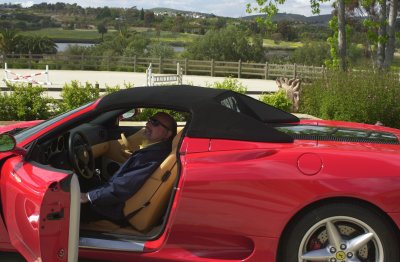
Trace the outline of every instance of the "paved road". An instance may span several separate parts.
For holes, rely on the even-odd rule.
[[[61,88],[65,83],[69,83],[74,80],[81,82],[83,84],[87,82],[93,84],[98,83],[100,88],[110,87],[118,85],[122,88],[124,88],[124,84],[138,86],[146,86],[146,74],[144,73],[123,72],[107,71],[97,71],[53,70],[49,70],[49,81],[52,83],[47,87],[56,87]],[[260,93],[263,92],[275,92],[278,88],[274,80],[250,79],[246,79],[242,78],[237,80],[244,85],[248,91]],[[183,75],[183,84],[187,84],[201,86],[205,86],[208,84],[212,84],[215,82],[221,82],[226,78],[222,77],[196,76],[191,75]],[[44,72],[39,70],[19,69],[9,69],[13,73],[21,75],[27,75],[40,74],[37,76],[32,77],[33,80],[41,82],[46,82],[46,76],[39,73]],[[3,79],[7,76],[3,70],[3,76],[0,72],[0,78]],[[5,82],[0,80],[0,87],[5,87]],[[9,78],[15,77],[10,74],[9,73]],[[251,95],[255,97],[259,95]],[[60,98],[56,96],[55,98]]]

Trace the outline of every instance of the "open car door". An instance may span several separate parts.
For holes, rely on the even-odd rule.
[[[80,191],[78,179],[75,174],[24,160],[23,156],[15,156],[6,161],[1,171],[1,193],[2,207],[4,218],[12,245],[30,262],[63,261],[78,261],[80,202]]]

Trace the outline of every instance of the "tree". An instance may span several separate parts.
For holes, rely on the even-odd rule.
[[[144,21],[145,13],[143,7],[140,11],[140,20],[143,21]]]
[[[205,59],[209,60],[213,59],[223,61],[236,61],[240,60],[245,61],[263,61],[265,56],[261,38],[254,37],[250,38],[245,31],[239,29],[234,26],[229,26],[219,30],[210,30],[201,38],[197,41],[193,42],[188,48],[188,57],[195,59]]]
[[[342,71],[346,71],[347,69],[346,54],[346,33],[345,12],[345,0],[337,0],[338,5],[337,9],[338,13],[337,18],[338,16],[338,48],[340,60],[340,68]]]
[[[256,18],[258,23],[266,25],[267,29],[271,29],[275,28],[272,19],[277,13],[279,4],[284,4],[286,0],[256,0],[257,4],[256,6],[253,6],[248,2],[246,11],[249,13],[257,12],[265,14],[267,16]],[[338,52],[341,60],[340,67],[342,70],[346,70],[346,43],[345,20],[345,0],[337,0],[338,24]],[[320,13],[320,3],[326,2],[330,0],[310,0],[311,7],[313,15]]]
[[[108,32],[108,30],[105,24],[103,23],[99,24],[97,27],[98,31],[102,36],[102,41],[104,41],[104,34]]]
[[[148,11],[149,12],[145,12],[144,16],[144,20],[145,26],[150,26],[153,22],[155,19],[155,17],[154,12]]]
[[[398,0],[391,0],[390,3],[388,22],[388,28],[387,32],[388,36],[388,40],[385,52],[385,60],[383,66],[385,68],[389,68],[389,67],[392,63],[395,50],[396,30],[396,20],[398,12]]]
[[[389,3],[385,0],[381,0],[377,1],[368,1],[362,2],[362,5],[356,7],[361,10],[365,10],[369,18],[364,20],[364,25],[367,29],[368,38],[370,42],[370,50],[372,45],[377,45],[376,56],[374,59],[374,66],[380,70],[388,69],[392,63],[395,49],[396,29],[396,18],[398,11],[398,0],[390,0]]]
[[[157,43],[151,45],[149,49],[149,53],[150,57],[155,57],[172,58],[174,55],[174,51],[172,47],[166,44],[161,42],[157,42]]]
[[[100,9],[100,11],[97,16],[96,19],[100,20],[103,19],[113,16],[111,15],[111,11],[107,6],[105,7]]]
[[[277,32],[281,34],[284,40],[289,41],[290,41],[294,40],[297,36],[295,30],[293,30],[293,28],[290,22],[286,20],[282,20],[277,23]]]
[[[16,47],[20,39],[20,34],[19,36],[16,30],[5,28],[7,29],[4,29],[0,30],[0,50],[7,54],[7,53],[11,53],[15,51],[16,51]]]
[[[325,42],[308,42],[303,45],[303,46],[298,48],[294,51],[292,56],[291,61],[297,64],[302,64],[312,66],[319,66],[323,65],[326,59],[329,59],[329,45]]]
[[[34,36],[21,36],[16,46],[17,52],[25,54],[31,53],[34,54],[53,54],[57,52],[57,46],[54,41],[47,37],[48,36],[32,35]]]

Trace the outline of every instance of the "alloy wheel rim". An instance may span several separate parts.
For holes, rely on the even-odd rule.
[[[308,230],[302,239],[298,253],[298,262],[316,261],[337,262],[384,262],[384,257],[383,246],[381,241],[376,233],[369,225],[362,221],[352,217],[344,216],[337,216],[324,219],[317,223]]]

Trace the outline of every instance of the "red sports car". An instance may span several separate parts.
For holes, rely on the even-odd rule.
[[[231,91],[187,86],[164,86],[160,87],[139,87],[120,91],[24,130],[14,135],[0,134],[1,202],[0,233],[0,251],[18,251],[29,261],[75,261],[79,258],[113,261],[274,261],[284,262],[316,261],[337,262],[349,261],[376,262],[400,262],[399,246],[400,206],[400,130],[363,124],[328,121],[300,120],[295,116],[243,95]],[[171,153],[138,191],[125,204],[124,211],[128,225],[120,226],[106,220],[84,224],[80,222],[80,194],[99,180],[107,180],[141,143],[144,122],[138,120],[156,109],[168,110],[180,120]]]
[[[26,121],[14,123],[6,125],[0,126],[0,134],[4,133],[8,133],[12,134],[17,133],[21,131],[26,128],[31,127],[43,121],[41,120],[34,120],[32,121]]]

